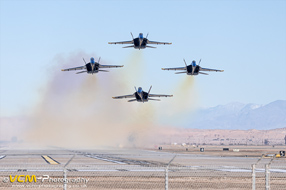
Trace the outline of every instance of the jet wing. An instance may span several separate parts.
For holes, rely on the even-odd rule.
[[[131,95],[127,95],[121,96],[112,97],[113,99],[117,99],[128,98],[132,98],[136,96],[133,94]]]
[[[134,44],[133,39],[132,41],[128,41],[118,42],[108,42],[108,44]]]
[[[167,95],[153,94],[149,94],[149,97],[173,97],[173,95]]]
[[[99,68],[112,68],[123,67],[123,65],[99,65]]]
[[[218,70],[214,69],[202,68],[201,66],[200,71],[212,71],[219,72],[223,72],[225,70]]]
[[[62,69],[62,71],[66,71],[75,70],[81,70],[86,69],[86,66],[80,66],[82,67],[77,67],[65,69]]]
[[[162,70],[186,70],[186,67],[179,67],[177,68],[162,68]]]
[[[163,42],[149,41],[150,40],[146,41],[149,43],[147,44],[155,44],[159,45],[160,44],[167,45],[171,45],[172,43],[167,42]]]

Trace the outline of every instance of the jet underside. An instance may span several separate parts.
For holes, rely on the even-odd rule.
[[[86,69],[88,74],[98,73],[98,65],[95,64],[93,69],[91,63],[87,63],[89,64],[86,64]]]
[[[147,93],[143,91],[142,94],[142,99],[139,95],[137,91],[135,94],[135,97],[138,102],[143,102],[143,99],[145,103],[146,102],[148,101],[148,93]]]
[[[190,65],[188,66],[187,67],[187,75],[198,75],[200,70],[199,66],[193,67],[195,66]],[[194,72],[193,70],[194,68]]]
[[[147,40],[145,37],[143,40],[140,47],[140,39],[138,38],[136,38],[132,41],[134,41],[134,48],[137,49],[145,49],[147,44]]]

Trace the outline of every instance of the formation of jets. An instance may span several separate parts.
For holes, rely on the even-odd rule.
[[[95,74],[99,72],[108,72],[108,70],[104,70],[102,69],[110,68],[114,68],[123,67],[123,65],[103,65],[99,64],[100,60],[100,57],[97,63],[92,56],[89,63],[86,63],[86,62],[83,57],[83,60],[85,64],[84,66],[74,67],[75,68],[62,69],[62,71],[83,70],[75,74],[85,73],[90,74]],[[150,94],[150,93],[152,86],[151,86],[148,92],[143,91],[141,86],[137,90],[135,86],[135,91],[132,95],[127,95],[112,97],[113,99],[134,98],[130,100],[127,101],[130,102],[136,102],[134,101],[145,103],[143,102],[148,102],[149,100],[160,101],[160,99],[155,99],[152,97],[173,97],[173,95],[155,94]],[[157,48],[155,47],[147,45],[150,44],[155,44],[160,45],[158,44],[169,45],[173,43],[166,42],[162,42],[150,41],[147,39],[148,35],[144,38],[143,33],[139,33],[139,36],[136,38],[134,38],[131,32],[132,39],[131,41],[113,42],[109,42],[109,44],[131,44],[133,45],[122,47],[125,48],[133,48],[141,50],[139,49],[152,48]],[[200,65],[201,59],[198,64],[199,65],[197,65],[195,60],[193,60],[191,64],[187,65],[186,61],[184,59],[185,65],[185,67],[169,68],[162,68],[162,70],[170,70],[181,71],[174,74],[182,74],[184,73],[188,75],[195,75],[202,74],[207,75],[209,74],[204,72],[208,71],[222,72],[225,70],[221,70],[205,68],[201,67]]]

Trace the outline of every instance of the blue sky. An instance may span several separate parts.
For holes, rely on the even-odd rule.
[[[183,79],[190,76],[182,75],[176,75],[169,71],[162,71],[161,67],[179,67],[184,66],[183,57],[189,64],[193,59],[197,60],[202,59],[201,66],[216,69],[224,69],[225,73],[212,73],[208,76],[196,76],[195,81],[201,107],[214,106],[235,101],[245,103],[252,103],[265,104],[278,99],[286,99],[286,1],[90,1],[9,1],[1,0],[0,12],[0,57],[1,67],[0,90],[1,116],[10,116],[23,114],[39,100],[40,90],[47,82],[52,74],[51,69],[57,64],[54,60],[58,56],[68,57],[79,52],[83,52],[99,57],[108,64],[123,64],[138,50],[132,49],[123,49],[121,45],[108,45],[108,41],[125,41],[131,39],[130,32],[136,37],[141,31],[145,35],[149,32],[149,39],[155,41],[163,41],[172,42],[172,46],[157,46],[157,49],[150,49],[140,50],[144,61],[144,72],[134,85],[130,80],[130,91],[133,91],[133,85],[140,86],[146,89],[152,84],[156,92],[174,94],[174,87]],[[82,58],[78,56],[78,62],[71,63],[72,67],[83,65]],[[116,69],[111,72],[116,73]]]

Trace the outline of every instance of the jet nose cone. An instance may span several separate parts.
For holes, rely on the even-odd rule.
[[[94,58],[92,56],[90,59],[91,64],[92,63],[94,63]]]
[[[196,61],[192,61],[192,65],[195,66],[196,66]]]

